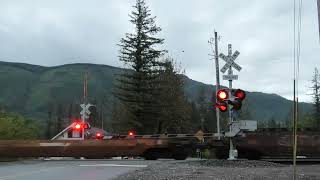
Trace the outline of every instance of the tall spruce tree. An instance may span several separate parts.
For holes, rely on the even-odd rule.
[[[159,90],[159,86],[157,81],[161,67],[159,59],[165,51],[157,49],[157,45],[162,44],[164,40],[154,36],[162,29],[155,25],[155,17],[152,17],[148,8],[144,0],[137,0],[133,10],[130,16],[130,21],[135,27],[134,33],[126,33],[124,38],[122,38],[119,45],[121,47],[119,59],[133,71],[127,71],[119,76],[115,85],[115,95],[130,113],[130,117],[128,119],[128,126],[140,133],[153,133],[157,130],[156,123],[156,119],[158,111]]]
[[[320,129],[320,77],[319,72],[317,68],[315,68],[314,74],[312,80],[312,84],[313,84],[311,88],[313,92],[312,95],[313,100],[314,104],[314,111],[313,115],[316,125],[315,125],[317,129]]]

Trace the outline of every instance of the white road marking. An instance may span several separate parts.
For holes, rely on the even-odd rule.
[[[53,167],[40,169],[33,171],[22,172],[18,172],[15,174],[14,175],[0,176],[0,180],[14,179],[19,177],[31,175],[40,173],[45,172],[56,169],[63,168],[65,168],[60,166],[58,167]]]
[[[84,167],[134,167],[143,168],[148,166],[146,165],[133,165],[117,164],[82,164],[77,166]]]

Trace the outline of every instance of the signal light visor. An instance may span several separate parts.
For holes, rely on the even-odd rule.
[[[246,95],[246,94],[243,90],[239,89],[238,89],[234,92],[234,96],[239,99],[241,100],[245,99]]]

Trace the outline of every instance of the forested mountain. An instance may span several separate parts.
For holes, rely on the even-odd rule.
[[[36,120],[44,124],[50,119],[57,121],[56,119],[63,119],[66,121],[72,117],[78,117],[80,109],[79,104],[81,103],[83,94],[83,76],[84,72],[88,72],[89,78],[88,87],[89,101],[93,104],[97,105],[96,113],[94,118],[97,124],[101,125],[101,121],[103,118],[104,127],[108,128],[114,104],[113,88],[115,76],[127,70],[106,65],[88,64],[70,64],[52,67],[48,67],[19,63],[0,62],[0,106],[7,111],[16,112],[25,116]],[[275,94],[268,94],[260,92],[247,92],[247,97],[243,108],[246,112],[248,118],[264,122],[273,119],[277,122],[285,122],[288,118],[293,102]],[[197,107],[200,97],[203,96],[206,102],[210,102],[215,87],[192,80],[182,74],[184,81],[185,96]],[[311,111],[312,105],[307,103],[300,103],[300,112],[305,113]],[[212,109],[208,108],[209,112]]]

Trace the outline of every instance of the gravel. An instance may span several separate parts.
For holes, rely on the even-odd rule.
[[[292,166],[262,161],[257,161],[239,160],[235,161],[219,160],[202,160],[200,161],[183,161],[161,162],[154,164],[142,169],[129,172],[114,179],[115,180],[190,180],[188,179],[203,180],[209,179],[216,180],[262,180],[266,179],[275,180],[279,179],[280,180],[292,179]],[[315,180],[320,180],[320,164],[315,165],[298,165],[298,179]]]
[[[217,167],[236,168],[253,168],[258,167],[262,168],[271,167],[282,167],[286,166],[278,163],[274,163],[265,161],[258,161],[250,160],[252,161],[244,160],[236,160],[232,161],[220,160],[200,160],[202,161],[199,161],[185,162],[190,165],[196,165],[204,167]]]

